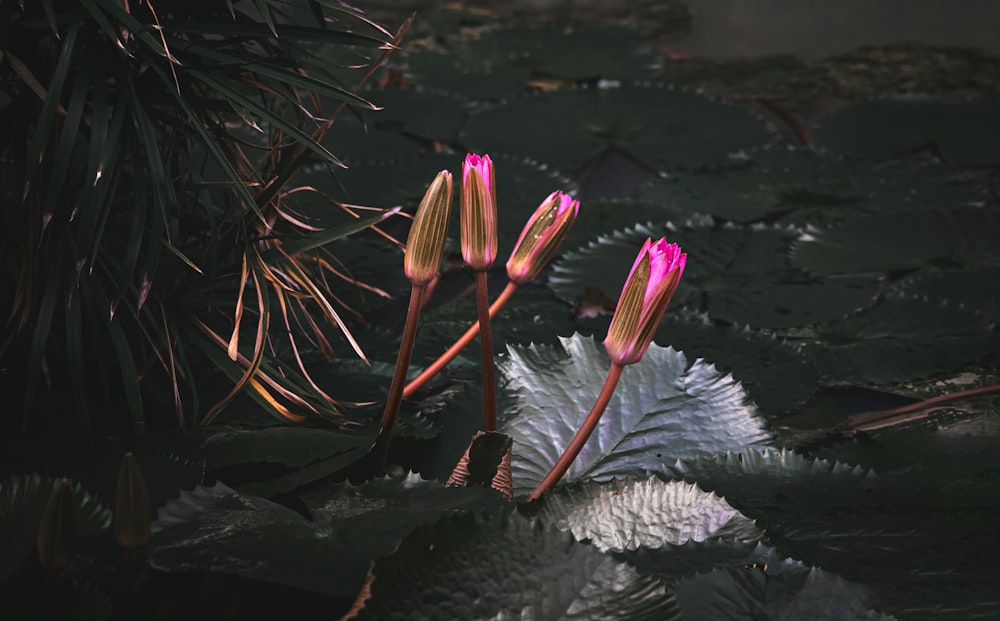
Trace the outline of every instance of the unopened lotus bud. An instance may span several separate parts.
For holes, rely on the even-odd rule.
[[[686,256],[677,244],[669,244],[662,238],[654,243],[647,239],[637,257],[624,286],[605,341],[605,346],[612,361],[620,365],[628,365],[639,361],[645,352],[675,290],[686,265]]]
[[[497,254],[496,200],[493,165],[489,155],[481,156],[469,153],[463,165],[462,191],[461,198],[461,246],[464,260],[473,270],[482,271],[490,268]]]
[[[511,281],[521,284],[533,281],[555,255],[573,223],[579,211],[579,201],[560,191],[556,191],[549,195],[534,212],[525,226],[506,265],[508,276]]]
[[[122,460],[117,480],[115,508],[113,518],[113,528],[116,541],[122,548],[137,549],[148,543],[150,537],[151,509],[148,493],[141,471],[132,453],[127,453]]]
[[[66,478],[56,483],[41,516],[37,538],[37,551],[39,563],[43,569],[52,572],[57,572],[66,567],[74,557],[77,543],[76,522],[76,507],[70,483]]]
[[[448,170],[441,170],[428,188],[418,208],[409,232],[404,260],[404,272],[413,285],[423,285],[434,279],[439,272],[452,202],[453,188],[452,175]]]

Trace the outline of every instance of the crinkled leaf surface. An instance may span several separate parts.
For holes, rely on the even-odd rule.
[[[667,314],[654,334],[654,342],[662,346],[671,346],[678,350],[696,354],[707,362],[713,363],[720,371],[729,372],[742,384],[765,415],[769,417],[777,416],[802,404],[813,394],[819,384],[819,373],[813,360],[801,352],[801,345],[780,338],[770,331],[722,325],[703,314],[681,311]],[[594,317],[582,318],[577,321],[577,327],[582,332],[600,336],[606,335],[611,319],[610,313]]]
[[[745,222],[789,211],[797,211],[796,220],[821,221],[889,211],[905,212],[924,207],[964,204],[984,198],[977,186],[956,181],[954,167],[911,160],[873,164],[821,154],[813,149],[766,148],[752,152],[737,165],[694,173],[681,173],[654,179],[643,188],[640,197],[646,201],[662,204],[686,214],[705,213],[724,219]]]
[[[744,108],[711,100],[701,95],[655,87],[629,86],[618,88],[578,88],[517,98],[471,115],[462,132],[461,140],[472,150],[506,152],[548,163],[562,170],[578,170],[588,161],[610,147],[617,147],[655,169],[692,168],[726,162],[729,153],[769,143],[774,136],[766,124]],[[712,132],[700,131],[711,126]]]
[[[597,429],[563,478],[564,483],[584,479],[606,480],[616,476],[661,471],[676,459],[768,444],[771,438],[764,421],[737,382],[701,360],[689,361],[682,353],[652,344],[640,362],[627,367]],[[561,339],[562,347],[532,346],[510,348],[508,355],[497,367],[511,401],[499,430],[514,438],[512,471],[516,496],[530,492],[551,468],[579,427],[598,394],[610,364],[603,347],[590,338],[578,335]]]
[[[931,300],[893,296],[885,299],[870,309],[843,319],[814,327],[815,340],[806,343],[805,352],[814,360],[827,384],[865,384],[912,380],[955,369],[981,358],[1000,348],[1000,338],[985,318],[968,309]]]
[[[1000,266],[1000,250],[995,242],[1000,236],[1000,213],[982,208],[956,206],[947,209],[921,210],[906,216],[884,215],[854,220],[842,225],[804,234],[794,246],[791,255],[791,262],[801,269],[820,274],[846,274],[907,269],[952,269],[976,266]]]
[[[467,516],[444,519],[432,525],[420,527],[403,540],[394,553],[374,562],[369,597],[355,619],[364,620],[538,619],[543,620],[667,620],[680,618],[673,596],[657,579],[639,576],[633,569],[591,546],[575,542],[569,534],[543,528],[541,524],[515,514],[504,517]]]
[[[764,414],[771,416],[790,410],[810,397],[819,382],[819,374],[812,360],[797,348],[767,332],[717,325],[703,316],[686,316],[680,312],[666,316],[653,336],[656,343],[694,354],[715,365],[719,370],[731,373],[749,393]]]
[[[874,475],[862,468],[842,463],[810,458],[786,449],[749,449],[679,460],[670,469],[669,476],[695,482],[702,488],[723,496],[727,502],[743,513],[757,520],[761,528],[772,528],[772,520],[780,519],[784,516],[809,512],[825,507],[855,504],[861,499],[872,501],[876,484]]]
[[[797,234],[794,230],[769,227],[713,227],[704,219],[677,226],[669,224],[663,227],[640,225],[599,238],[580,250],[569,252],[554,265],[549,280],[550,287],[563,299],[574,303],[590,287],[598,288],[608,299],[617,300],[636,254],[646,238],[666,237],[668,241],[678,243],[691,258],[672,302],[672,307],[700,297],[712,318],[737,324],[764,328],[797,326],[837,318],[872,304],[881,283],[879,277],[863,276],[823,278],[790,268],[785,258],[789,245]]]
[[[35,548],[41,516],[56,484],[60,479],[33,474],[24,476],[11,476],[0,482],[0,553],[0,581],[5,580],[20,567],[21,563]],[[71,481],[70,488],[76,514],[76,531],[79,538],[95,536],[105,532],[111,524],[111,511],[78,483]]]
[[[687,617],[707,621],[724,621],[734,619],[807,619],[819,621],[890,621],[892,617],[873,610],[867,602],[869,598],[863,586],[845,581],[837,576],[816,568],[807,569],[787,560],[784,567],[773,567],[770,563],[766,572],[761,568],[726,568],[695,576],[675,585],[679,604]]]
[[[879,608],[911,618],[938,618],[949,607],[953,618],[988,618],[1000,611],[1000,601],[995,588],[996,577],[1000,571],[1000,547],[994,534],[996,526],[996,507],[954,510],[918,506],[914,507],[857,507],[824,512],[787,522],[780,528],[768,531],[773,543],[783,552],[869,586]]]
[[[644,548],[658,549],[667,544],[678,546],[691,542],[699,543],[712,539],[727,539],[750,543],[757,542],[762,534],[751,521],[733,508],[722,498],[712,493],[702,491],[697,485],[678,481],[665,482],[654,478],[642,480],[631,479],[566,486],[543,496],[538,516],[545,522],[552,523],[561,530],[571,532],[577,540],[587,540],[601,550],[619,552]]]
[[[817,121],[812,133],[817,148],[826,148],[845,155],[871,159],[885,159],[902,156],[920,149],[935,147],[947,159],[965,166],[983,166],[1000,164],[1000,147],[994,137],[1000,133],[1000,106],[995,102],[965,102],[916,97],[909,97],[866,102],[842,107],[823,116]]]
[[[220,483],[185,493],[160,511],[148,552],[153,566],[165,570],[196,570],[229,573],[291,585],[336,596],[352,597],[361,589],[370,560],[391,551],[402,537],[416,526],[452,512],[495,509],[506,504],[497,492],[483,488],[444,488],[440,483],[421,480],[416,474],[398,477],[378,479],[357,487],[342,485],[307,497],[313,522],[287,508],[258,497],[240,494]]]
[[[255,463],[269,463],[298,467],[361,447],[367,448],[372,442],[372,438],[354,431],[283,426],[256,429],[216,425],[188,429],[172,434],[160,447],[173,449],[176,454],[183,456],[196,455],[204,459],[209,471],[234,464]]]

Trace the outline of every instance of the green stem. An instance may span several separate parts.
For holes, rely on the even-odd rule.
[[[401,400],[407,372],[413,349],[418,321],[420,313],[425,286],[414,284],[412,288],[407,315],[393,377],[381,422],[381,429],[372,451],[377,474],[384,473],[389,446],[396,417]]]
[[[528,502],[536,500],[543,494],[553,488],[563,476],[578,455],[596,427],[612,397],[623,370],[624,366],[613,362],[604,384],[593,406],[579,429],[553,467],[528,498]]]
[[[477,270],[475,274],[477,303],[482,361],[483,415],[483,423],[484,431],[491,432],[496,431],[496,387],[489,303],[487,285],[487,272]]]

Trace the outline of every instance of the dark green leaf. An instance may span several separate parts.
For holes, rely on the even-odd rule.
[[[389,555],[376,561],[371,573],[373,579],[357,619],[397,620],[494,619],[520,618],[587,621],[636,620],[670,620],[680,618],[673,595],[654,579],[641,577],[633,570],[592,547],[574,542],[569,535],[547,530],[517,514],[498,518],[470,516],[447,519],[416,529]]]
[[[480,488],[445,488],[439,483],[423,481],[414,474],[401,477],[378,479],[356,488],[345,484],[311,494],[307,499],[313,522],[290,510],[258,497],[239,494],[220,483],[212,487],[199,487],[192,493],[184,492],[160,511],[149,550],[151,563],[159,569],[176,571],[200,570],[232,573],[251,578],[267,580],[340,597],[353,597],[361,588],[371,560],[392,551],[400,539],[418,525],[432,521],[450,513],[473,510],[496,509],[506,504],[496,491]]]
[[[887,215],[855,220],[840,226],[804,234],[794,246],[791,256],[792,263],[802,269],[821,274],[843,274],[910,269],[949,269],[1000,265],[1000,253],[994,241],[1000,236],[1000,214],[993,210],[970,207],[951,207],[947,209],[924,210],[902,217]]]
[[[954,101],[917,97],[908,97],[868,102],[842,107],[820,118],[812,133],[817,146],[830,149],[846,155],[871,159],[887,159],[930,148],[940,151],[945,158],[965,166],[1000,165],[1000,147],[991,137],[1000,132],[1000,107],[995,102],[975,101]]]
[[[816,326],[811,332],[815,339],[806,342],[804,352],[815,361],[827,384],[879,384],[923,378],[941,372],[954,370],[996,351],[1000,344],[1000,337],[983,317],[970,310],[936,301],[892,296],[867,310],[840,320]]]
[[[578,170],[588,161],[611,146],[617,147],[655,169],[692,169],[726,162],[730,153],[767,144],[774,138],[766,124],[742,108],[710,100],[700,95],[655,87],[623,87],[619,88],[583,88],[559,91],[515,99],[471,116],[463,131],[462,142],[478,152],[503,152],[550,164],[562,170]]]

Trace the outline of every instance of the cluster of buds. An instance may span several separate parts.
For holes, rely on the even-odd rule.
[[[469,153],[463,163],[461,183],[461,248],[464,261],[475,272],[479,323],[471,328],[444,354],[406,387],[402,387],[412,345],[422,288],[438,275],[453,193],[451,173],[442,170],[428,189],[417,211],[408,240],[404,265],[406,275],[414,285],[414,295],[394,378],[383,419],[382,441],[391,428],[400,396],[411,394],[453,358],[479,332],[483,358],[484,430],[494,432],[496,421],[490,319],[518,285],[533,281],[556,254],[579,212],[579,202],[563,192],[555,191],[543,200],[525,225],[506,264],[506,270],[510,282],[491,307],[487,304],[486,273],[494,263],[498,249],[496,188],[493,163],[489,156]],[[533,500],[552,487],[565,472],[591,434],[609,401],[625,366],[639,362],[646,351],[683,274],[687,256],[677,245],[662,238],[654,242],[647,238],[634,262],[624,285],[604,343],[612,365],[601,393],[581,427],[558,461],[528,500]],[[385,442],[380,442],[384,459]]]

